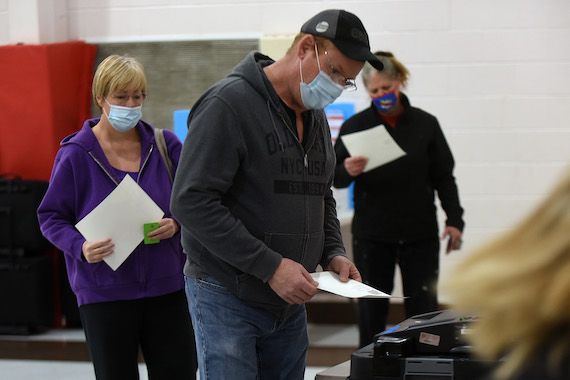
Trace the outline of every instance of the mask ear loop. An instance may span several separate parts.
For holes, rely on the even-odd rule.
[[[109,114],[105,111],[104,107],[101,107],[101,108],[107,119],[108,121],[109,119]],[[109,106],[109,111],[110,113],[110,109],[111,105],[107,100],[105,97],[105,101]]]
[[[319,55],[317,46],[317,42],[315,40],[315,45],[314,43],[315,49],[317,62],[319,70],[320,72],[321,70],[319,58]]]
[[[317,45],[316,40],[314,46],[315,48],[316,58],[319,70],[319,73],[321,70]],[[302,72],[302,62],[300,59],[299,63],[299,67],[301,80],[302,83],[305,83],[304,80]]]

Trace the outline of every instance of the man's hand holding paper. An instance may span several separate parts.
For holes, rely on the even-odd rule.
[[[350,279],[346,282],[341,281],[336,273],[329,271],[319,272],[311,273],[311,277],[318,282],[318,288],[322,290],[349,298],[391,298],[392,296],[360,282]]]

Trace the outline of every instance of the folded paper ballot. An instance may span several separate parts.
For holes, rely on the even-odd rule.
[[[164,213],[160,208],[130,176],[126,175],[119,185],[96,207],[79,222],[75,226],[87,241],[95,241],[111,238],[115,246],[114,253],[104,258],[105,262],[115,271],[144,239],[144,231],[143,227],[144,223],[156,222],[163,218]]]
[[[360,282],[350,279],[346,282],[341,281],[336,273],[329,271],[319,272],[311,273],[312,278],[319,283],[318,288],[335,294],[349,298],[397,298],[376,289]]]
[[[406,154],[394,140],[387,131],[383,124],[381,124],[372,128],[342,136],[341,138],[351,156],[364,156],[368,158],[368,162],[364,169],[364,172],[371,170],[406,155]]]

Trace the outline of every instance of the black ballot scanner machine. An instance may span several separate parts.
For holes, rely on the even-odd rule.
[[[472,357],[470,348],[463,338],[470,333],[470,325],[477,318],[473,316],[461,316],[450,310],[445,310],[416,315],[376,335],[373,343],[352,353],[351,358],[350,380],[471,380],[486,379],[497,363],[481,361]]]

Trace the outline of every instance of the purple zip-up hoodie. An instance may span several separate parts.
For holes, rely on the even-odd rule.
[[[172,185],[164,162],[156,146],[153,127],[141,120],[136,126],[141,142],[141,164],[139,173],[126,173],[112,167],[103,152],[91,128],[96,125],[99,119],[90,119],[85,122],[81,130],[63,139],[55,160],[48,189],[38,209],[38,217],[42,233],[48,240],[64,253],[70,283],[80,305],[99,302],[137,299],[162,295],[183,289],[183,266],[185,259],[180,242],[180,233],[158,244],[148,245],[140,244],[115,272],[104,262],[89,264],[82,255],[82,246],[85,240],[74,226],[109,195],[126,175],[130,175],[165,213],[165,217],[171,217],[169,207]],[[182,144],[172,132],[165,130],[164,135],[174,171],[178,164]]]

